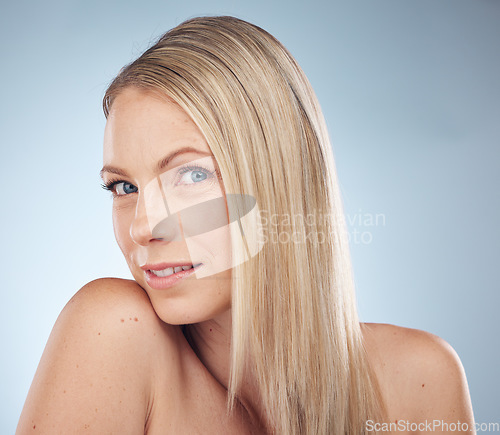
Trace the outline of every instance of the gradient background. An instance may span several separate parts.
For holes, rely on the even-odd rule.
[[[500,2],[495,0],[444,0],[268,1],[111,1],[49,1],[2,2],[0,8],[1,86],[0,125],[2,191],[1,240],[1,375],[0,433],[13,433],[46,341],[60,311],[75,292],[90,280],[107,276],[132,278],[112,233],[110,194],[101,190],[98,172],[102,165],[102,135],[105,122],[100,103],[106,85],[123,65],[134,59],[160,34],[190,17],[203,14],[231,14],[264,27],[284,43],[304,68],[321,102],[331,134],[349,226],[359,308],[362,321],[388,323],[430,331],[448,341],[459,354],[466,371],[477,422],[500,422],[499,338],[499,241],[500,49]],[[377,214],[384,215],[375,226],[367,220]]]

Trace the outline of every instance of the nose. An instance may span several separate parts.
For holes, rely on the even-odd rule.
[[[136,206],[135,214],[130,227],[130,236],[134,242],[140,245],[146,245],[153,240],[152,233],[150,228],[143,196],[139,194],[139,196]]]
[[[130,235],[133,241],[140,245],[145,246],[154,241],[170,241],[179,240],[181,232],[178,215],[176,214],[169,216],[166,210],[161,206],[161,202],[155,201],[154,206],[150,202],[146,203],[143,195],[139,193],[139,197],[136,206],[135,214],[130,227]],[[157,230],[161,225],[161,231]]]

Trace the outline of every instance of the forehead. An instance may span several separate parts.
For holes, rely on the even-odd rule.
[[[187,113],[176,103],[167,96],[161,96],[149,91],[129,87],[120,92],[114,99],[106,124],[104,136],[104,159],[105,163],[113,159],[119,158],[124,153],[135,155],[157,157],[182,146],[190,146],[204,152],[211,152],[203,134]]]

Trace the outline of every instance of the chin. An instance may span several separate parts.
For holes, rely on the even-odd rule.
[[[231,270],[226,270],[207,277],[196,279],[187,279],[170,288],[163,290],[157,290],[149,288],[142,271],[134,271],[133,275],[136,281],[144,290],[148,294],[151,304],[160,320],[168,324],[175,325],[195,324],[213,319],[231,309]]]

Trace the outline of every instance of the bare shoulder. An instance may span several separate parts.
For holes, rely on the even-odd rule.
[[[154,355],[158,355],[160,350],[169,350],[167,345],[175,345],[181,334],[179,327],[167,324],[159,318],[153,308],[146,291],[139,286],[136,281],[117,278],[101,278],[90,282],[80,289],[69,301],[63,310],[60,316],[73,316],[75,311],[86,321],[86,325],[95,329],[97,325],[108,328],[108,332],[115,332],[120,337],[126,337],[128,341],[134,339],[143,346],[148,346],[156,351]],[[157,358],[152,358],[149,354],[147,358],[150,362],[157,362]]]
[[[53,328],[36,372],[21,415],[16,433],[73,433],[85,430],[86,433],[140,433],[145,431],[154,398],[153,380],[171,366],[176,367],[175,362],[180,331],[178,327],[166,324],[158,318],[145,291],[134,281],[114,278],[101,278],[88,283],[75,294],[62,310]]]
[[[178,329],[161,321],[156,314],[146,292],[135,281],[117,278],[101,278],[90,282],[80,289],[69,301],[59,317],[64,316],[67,312],[76,311],[91,317],[95,320],[99,319],[103,322],[110,322],[114,325],[135,325],[138,332],[156,332],[149,328],[158,328],[167,335]]]
[[[467,423],[470,428],[473,424],[473,414],[465,372],[459,357],[451,345],[437,335],[425,331],[388,324],[362,323],[361,328],[368,356],[380,382],[382,391],[387,403],[390,421],[403,420],[416,423],[437,420],[443,423]],[[435,432],[440,428],[434,428]]]
[[[158,363],[162,351],[169,351],[168,345],[175,345],[180,336],[180,331],[179,327],[164,323],[156,314],[146,292],[133,280],[114,278],[101,278],[90,282],[80,289],[69,301],[60,314],[52,333],[56,333],[56,326],[67,327],[76,327],[81,335],[93,334],[100,339],[113,339],[118,343],[123,340],[122,345],[132,347],[137,350],[155,350],[154,354],[143,354],[143,358],[150,364]]]

